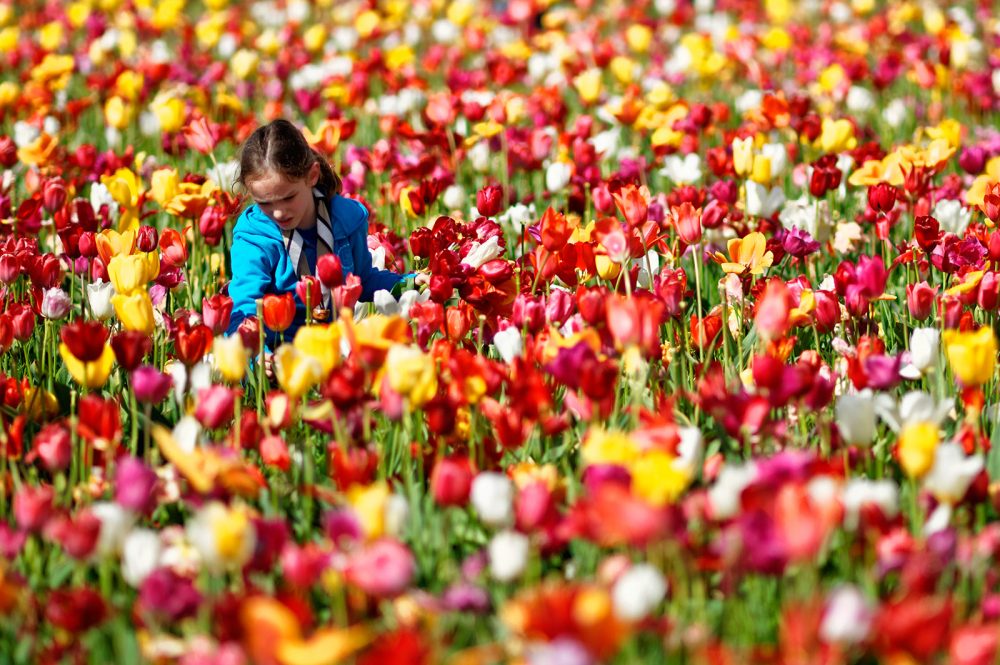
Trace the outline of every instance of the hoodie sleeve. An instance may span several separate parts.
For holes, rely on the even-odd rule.
[[[233,301],[233,311],[227,334],[233,334],[245,318],[256,315],[257,309],[256,301],[266,293],[274,280],[274,265],[267,251],[242,235],[235,235],[231,251],[231,259],[233,275],[228,292]]]
[[[359,227],[350,235],[350,242],[354,264],[354,271],[361,280],[362,288],[361,301],[366,302],[372,301],[375,292],[381,290],[390,290],[404,277],[397,273],[387,270],[380,270],[372,266],[371,256],[367,244],[367,224]]]

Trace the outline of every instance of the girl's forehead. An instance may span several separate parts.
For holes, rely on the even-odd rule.
[[[289,178],[273,170],[269,170],[263,172],[259,175],[246,183],[247,188],[254,194],[259,193],[262,195],[266,193],[291,189],[304,184],[304,179],[295,179]]]

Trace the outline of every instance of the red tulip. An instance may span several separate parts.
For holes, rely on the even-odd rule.
[[[20,276],[21,268],[20,262],[14,254],[3,254],[0,258],[0,282],[8,285],[14,282]]]
[[[142,361],[152,350],[152,341],[148,335],[138,331],[124,331],[115,335],[111,339],[111,346],[119,365],[127,372],[131,372],[137,368]]]
[[[153,226],[143,225],[139,227],[136,240],[136,249],[141,252],[152,252],[158,247],[158,232]]]
[[[71,518],[64,515],[53,518],[45,525],[44,534],[46,538],[58,542],[71,557],[80,560],[88,558],[95,550],[101,530],[101,520],[89,510],[85,508]]]
[[[230,424],[234,416],[235,400],[234,391],[224,386],[214,385],[199,391],[195,413],[197,420],[206,428],[213,429]]]
[[[233,306],[233,302],[232,298],[224,294],[216,294],[205,299],[202,304],[202,318],[205,325],[212,331],[213,335],[219,335],[225,332],[228,328],[230,323]]]
[[[897,189],[888,183],[880,182],[870,187],[868,191],[868,204],[874,210],[884,213],[891,211],[895,204],[897,196]]]
[[[166,228],[161,233],[159,239],[159,245],[161,252],[163,262],[171,266],[180,267],[184,265],[188,257],[186,242],[183,235],[174,229],[170,228]]]
[[[322,306],[323,302],[321,283],[317,277],[309,275],[301,277],[296,286],[296,293],[302,303],[312,309]]]
[[[220,138],[220,133],[219,126],[211,122],[202,115],[189,123],[184,132],[188,145],[204,155],[212,153]]]
[[[41,530],[53,513],[54,489],[49,485],[34,486],[25,484],[15,494],[13,502],[13,512],[15,521],[19,528],[25,531],[34,532]]]
[[[104,352],[109,333],[102,323],[95,321],[76,320],[72,323],[64,325],[60,331],[61,341],[66,344],[73,356],[82,362],[93,362],[99,359]]]
[[[503,202],[503,188],[499,185],[488,185],[477,191],[477,203],[476,207],[480,215],[486,217],[492,217],[498,214],[502,210]]]
[[[186,321],[182,319],[175,335],[175,355],[181,362],[190,367],[200,361],[211,346],[213,339],[212,331],[205,324],[198,324],[194,326],[189,326]]]
[[[325,254],[317,260],[316,270],[317,276],[321,284],[329,289],[332,289],[342,284],[344,279],[342,263],[339,257],[335,254]]]
[[[83,397],[78,404],[78,413],[77,432],[79,436],[99,449],[108,449],[120,441],[122,434],[119,405],[115,399],[105,399],[94,394],[90,394]]]
[[[35,314],[30,307],[21,303],[10,303],[7,307],[7,312],[10,316],[14,338],[22,342],[26,341],[31,338],[33,332],[35,327],[36,319]]]
[[[91,628],[100,624],[108,615],[106,603],[100,593],[93,589],[84,587],[71,589],[55,589],[48,596],[45,603],[45,619],[52,625],[70,634],[82,634]]]
[[[17,153],[17,146],[12,138],[7,135],[0,135],[0,164],[5,168],[11,168],[18,162]]]
[[[572,232],[565,216],[549,207],[547,208],[540,221],[540,230],[543,247],[550,252],[557,252],[565,246]]]
[[[290,327],[295,318],[295,304],[294,295],[289,292],[281,294],[266,294],[263,299],[263,311],[264,323],[268,329],[280,333]]]
[[[66,185],[62,178],[57,176],[49,179],[44,183],[42,190],[42,199],[43,207],[51,214],[62,208],[66,201],[67,196]]]
[[[70,433],[63,423],[50,423],[44,427],[35,435],[31,452],[26,457],[26,461],[30,463],[39,458],[47,471],[54,472],[68,469],[72,456],[72,445]]]
[[[278,435],[272,435],[264,437],[260,442],[259,449],[262,461],[267,465],[286,471],[290,468],[290,456],[286,442]]]
[[[467,456],[455,455],[440,459],[435,465],[430,478],[430,489],[435,502],[442,506],[464,506],[468,501],[474,474],[473,465]]]
[[[238,327],[237,332],[240,336],[244,347],[250,355],[257,355],[260,349],[259,322],[256,316],[251,316],[244,319]]]
[[[643,192],[643,188],[636,187],[633,183],[623,187],[620,191],[613,193],[615,204],[630,227],[635,228],[640,226],[646,222],[648,215],[648,191]]]

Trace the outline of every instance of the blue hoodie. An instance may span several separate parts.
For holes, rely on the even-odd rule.
[[[234,333],[244,319],[257,313],[256,300],[267,294],[294,293],[299,278],[289,257],[283,236],[277,225],[255,203],[243,211],[235,226],[231,251],[231,268],[233,276],[228,288],[228,294],[233,300],[233,311],[228,334]],[[335,194],[331,199],[330,208],[334,239],[334,251],[341,260],[345,276],[350,273],[359,275],[362,285],[361,301],[371,301],[375,292],[382,289],[391,290],[403,276],[393,272],[373,268],[367,244],[368,211],[361,203]],[[305,306],[296,295],[296,314],[293,324],[284,334],[285,339],[291,339],[297,330],[305,321]],[[268,334],[267,345],[273,348],[275,340],[273,334]]]

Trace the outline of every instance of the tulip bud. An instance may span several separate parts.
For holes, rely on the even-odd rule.
[[[932,311],[937,292],[937,287],[931,287],[925,280],[915,284],[908,284],[906,289],[907,297],[907,305],[910,313],[916,320],[922,321],[929,317]]]
[[[321,284],[329,289],[332,289],[342,284],[344,279],[342,263],[339,257],[335,254],[325,254],[317,259],[316,272],[317,276]]]
[[[977,175],[981,173],[986,163],[986,152],[981,146],[970,146],[963,149],[959,155],[958,162],[961,168],[971,175]]]
[[[886,213],[890,211],[894,206],[896,201],[896,189],[888,183],[880,182],[870,187],[868,191],[868,203],[871,208],[879,212]]]
[[[310,275],[306,275],[301,278],[296,286],[296,293],[299,299],[302,303],[310,308],[315,308],[322,305],[323,300],[322,295],[321,283],[317,277]]]
[[[219,335],[224,333],[228,328],[230,323],[233,306],[233,302],[232,298],[224,294],[216,294],[205,299],[202,304],[202,316],[203,322],[212,331],[213,335]]]
[[[153,226],[143,225],[139,227],[136,240],[136,247],[139,252],[151,252],[157,249],[158,245],[158,232]]]
[[[44,291],[43,297],[40,310],[43,317],[52,320],[64,318],[68,314],[72,304],[69,295],[59,287],[53,287]]]
[[[163,373],[151,366],[140,366],[133,370],[131,376],[132,385],[137,401],[144,404],[157,404],[163,401],[169,393],[173,383],[170,375]]]
[[[158,482],[158,478],[155,472],[144,464],[142,460],[129,456],[117,461],[114,486],[115,490],[115,501],[124,508],[138,514],[150,514],[157,505],[156,489]]]
[[[62,208],[65,203],[67,195],[65,183],[61,177],[56,177],[47,180],[44,185],[42,197],[43,207],[51,214]]]
[[[11,254],[4,254],[0,256],[0,282],[7,285],[11,284],[19,277],[21,269],[20,263],[15,255]]]
[[[252,316],[244,319],[240,324],[237,331],[248,354],[256,356],[259,352],[260,348],[259,322],[256,316]]]
[[[72,457],[72,444],[70,434],[65,425],[61,423],[52,423],[42,428],[34,438],[32,454],[40,460],[44,467],[51,472],[58,472],[68,468]]]
[[[0,138],[0,166],[10,169],[18,162],[17,153],[17,145],[11,137],[3,134]]]
[[[7,311],[11,317],[11,322],[15,339],[23,342],[29,339],[32,335],[36,322],[35,315],[31,308],[25,305],[19,303],[8,305]]]
[[[473,479],[473,471],[472,464],[467,456],[456,456],[441,458],[435,465],[430,480],[431,494],[438,505],[445,506],[464,506],[468,501]]]
[[[91,259],[99,255],[94,233],[85,230],[80,236],[78,240],[78,250],[81,256]]]
[[[503,188],[499,185],[489,185],[482,188],[477,194],[477,210],[481,216],[488,217],[492,217],[496,215],[501,211],[503,203]]]
[[[13,505],[13,513],[17,524],[20,529],[31,532],[40,531],[52,514],[54,494],[53,488],[49,485],[34,486],[25,484],[14,496]]]
[[[545,311],[542,303],[540,297],[523,293],[517,295],[514,301],[512,313],[512,320],[515,325],[520,328],[526,328],[531,334],[536,334],[543,328],[545,321]]]
[[[233,419],[235,406],[234,391],[226,387],[214,385],[199,391],[198,396],[195,416],[204,427],[211,429],[217,428],[230,423]]]

